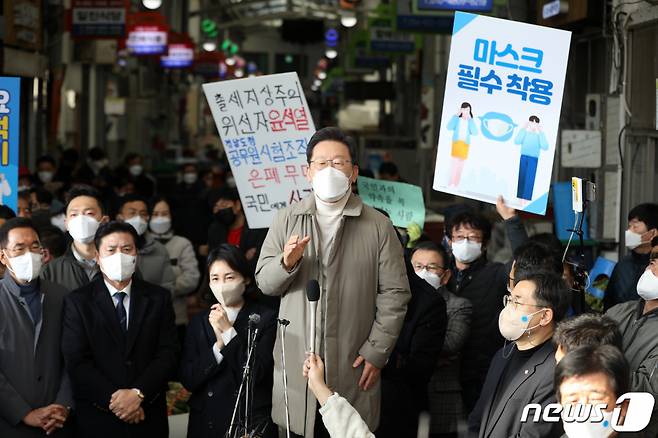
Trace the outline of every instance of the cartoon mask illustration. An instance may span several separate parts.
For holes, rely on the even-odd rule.
[[[496,112],[487,112],[484,116],[480,117],[482,133],[486,138],[497,141],[504,142],[511,139],[515,129],[518,125],[514,123],[512,119],[508,115]]]

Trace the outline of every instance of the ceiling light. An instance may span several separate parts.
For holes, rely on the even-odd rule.
[[[341,15],[341,20],[340,18],[341,23],[344,27],[349,28],[354,27],[357,23],[357,19],[356,14],[352,12],[342,11],[340,15]]]
[[[217,46],[216,47],[216,43],[213,41],[205,41],[202,46],[204,51],[210,52],[215,51]]]
[[[146,8],[152,10],[158,9],[162,4],[162,0],[142,0],[142,5]]]

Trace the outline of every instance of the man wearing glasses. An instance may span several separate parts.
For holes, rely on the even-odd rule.
[[[503,299],[504,309],[499,313],[498,324],[500,333],[509,342],[495,353],[479,399],[469,418],[469,436],[483,438],[509,437],[514,436],[559,437],[562,432],[560,423],[538,422],[520,422],[523,410],[527,404],[539,404],[543,407],[556,401],[553,380],[555,364],[555,347],[551,341],[557,323],[564,318],[568,305],[568,294],[566,285],[560,275],[550,272],[540,272],[517,278],[517,282],[510,295],[505,295]]]
[[[658,336],[655,335],[658,331],[658,237],[654,237],[651,242],[650,262],[637,283],[636,290],[640,299],[619,304],[608,310],[605,314],[616,321],[622,336],[623,353],[629,362],[631,370],[631,391],[638,392],[648,392],[658,398]],[[658,406],[654,405],[654,411],[649,424],[638,436],[647,437],[653,437],[658,436]]]
[[[280,211],[275,218],[262,248],[256,271],[256,281],[265,295],[282,296],[279,317],[289,320],[286,360],[288,364],[302,363],[310,347],[323,358],[326,368],[327,384],[352,404],[373,431],[378,427],[380,411],[380,373],[394,347],[403,323],[410,294],[402,248],[390,220],[364,203],[350,190],[358,175],[358,166],[354,163],[356,148],[353,140],[337,128],[324,128],[314,134],[307,145],[307,158],[310,166],[308,176],[313,188],[313,195]],[[328,436],[316,414],[316,400],[308,390],[303,375],[288,372],[288,387],[291,429],[296,435]],[[274,353],[275,363],[272,418],[278,425],[285,427],[286,422],[282,380],[281,345],[278,337]],[[309,280],[318,280],[321,292],[317,310],[315,339],[309,339],[309,314],[305,290]]]
[[[503,345],[503,338],[497,334],[497,324],[502,298],[507,292],[510,279],[511,262],[506,264],[492,262],[487,259],[486,249],[491,236],[492,225],[489,220],[480,214],[468,210],[450,217],[446,224],[446,233],[454,260],[450,267],[451,275],[447,288],[457,295],[470,301],[472,305],[472,314],[470,332],[462,351],[462,367],[460,375],[465,412],[470,412],[478,399],[490,363],[495,351]],[[504,205],[502,197],[497,202],[497,211],[504,220],[505,229],[513,251],[527,240],[527,234],[515,210]]]
[[[29,218],[15,218],[7,221],[0,229],[0,261],[6,268],[5,276],[0,282],[0,400],[0,437],[27,437],[42,436],[46,433],[56,436],[69,436],[70,428],[65,427],[73,401],[70,383],[64,371],[63,359],[60,351],[62,327],[61,316],[66,289],[54,283],[39,278],[42,262],[42,249],[37,231]]]

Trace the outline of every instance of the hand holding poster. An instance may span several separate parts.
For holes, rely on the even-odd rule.
[[[545,214],[552,171],[570,42],[570,32],[523,23],[465,13],[457,12],[455,17],[441,123],[433,189],[495,204],[498,195],[502,195],[510,207],[538,214]]]
[[[277,210],[299,201],[312,191],[307,179],[308,165],[306,158],[306,145],[316,130],[296,72],[272,75],[204,84],[203,89],[225,149],[238,189],[249,227],[253,229],[269,227]]]
[[[20,133],[20,79],[11,77],[0,77],[0,205],[6,205],[17,212],[18,166],[19,137]]]
[[[425,215],[425,207],[421,188],[410,184],[380,180],[360,176],[357,180],[359,194],[365,204],[386,211],[389,215],[391,220],[395,226],[405,228],[411,223],[415,223],[419,225],[421,229],[424,227]]]

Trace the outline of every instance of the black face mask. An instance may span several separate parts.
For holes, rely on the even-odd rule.
[[[230,207],[219,210],[215,215],[216,220],[227,227],[231,225],[235,220],[236,216],[231,207]]]

